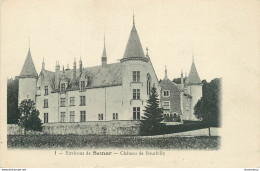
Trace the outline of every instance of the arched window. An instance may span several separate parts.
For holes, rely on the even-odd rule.
[[[150,95],[151,85],[151,78],[149,74],[147,74],[147,95]]]

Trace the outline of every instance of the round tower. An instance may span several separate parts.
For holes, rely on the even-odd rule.
[[[20,101],[22,101],[26,99],[30,99],[36,102],[36,98],[37,84],[38,75],[33,62],[31,55],[30,48],[29,49],[26,59],[19,77],[19,88],[18,105],[22,102]]]
[[[124,106],[123,111],[124,118],[127,120],[140,120],[143,112],[146,101],[149,97],[150,90],[153,85],[156,86],[158,93],[159,91],[159,83],[152,66],[147,52],[145,56],[138,34],[135,26],[134,15],[133,17],[133,25],[126,47],[123,58],[120,60],[122,65],[122,72],[123,94],[123,102]]]
[[[201,98],[202,96],[202,83],[199,76],[195,66],[194,59],[193,57],[191,68],[188,77],[186,81],[188,93],[192,96],[190,103],[191,108],[190,111],[191,111],[190,113],[189,120],[197,120],[197,119],[194,114],[194,108],[197,103]]]

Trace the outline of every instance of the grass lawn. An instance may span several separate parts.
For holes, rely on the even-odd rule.
[[[13,135],[8,135],[7,144],[9,148],[36,148],[40,149],[73,148],[100,148],[111,149],[130,148],[138,149],[136,148],[145,149],[143,148],[152,149],[194,149],[217,150],[220,145],[220,137],[216,136],[212,136],[210,137],[206,136],[188,137],[153,137],[131,136],[113,136],[75,135]]]

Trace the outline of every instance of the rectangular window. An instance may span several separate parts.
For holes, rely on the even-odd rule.
[[[70,122],[75,122],[75,111],[70,111]]]
[[[98,120],[103,120],[103,114],[98,114]]]
[[[65,83],[62,83],[61,86],[61,92],[65,92]]]
[[[85,122],[86,120],[86,111],[80,111],[80,122]]]
[[[140,89],[133,89],[133,99],[140,99]]]
[[[60,107],[65,107],[65,98],[61,98],[60,101]]]
[[[75,97],[70,97],[70,106],[75,106]]]
[[[170,95],[170,90],[164,90],[163,93],[164,98],[165,97],[169,97]]]
[[[44,108],[48,108],[48,99],[44,99]]]
[[[133,82],[140,82],[140,71],[133,71]]]
[[[83,90],[85,89],[85,81],[81,81],[80,86],[81,84],[80,89]]]
[[[118,120],[118,113],[113,113],[113,120]]]
[[[48,123],[48,113],[44,113],[44,123]]]
[[[133,107],[133,120],[140,120],[140,107]]]
[[[189,111],[189,106],[187,102],[186,106],[186,110]]]
[[[170,101],[163,101],[163,109],[170,109]]]
[[[60,122],[65,122],[65,112],[61,112],[61,115]]]
[[[80,96],[80,106],[85,106],[86,105],[85,100],[85,96]]]
[[[48,86],[44,86],[44,93],[45,91],[44,95],[48,95]]]

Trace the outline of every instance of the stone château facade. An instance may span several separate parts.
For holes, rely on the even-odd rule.
[[[177,84],[168,79],[167,74],[167,70],[165,67],[165,77],[161,82],[160,80],[161,94],[161,100],[164,113],[165,122],[166,121],[173,121],[174,117],[178,116],[182,120],[197,120],[197,119],[194,114],[194,107],[198,101],[202,96],[202,83],[199,76],[195,66],[194,59],[193,59],[190,71],[188,77],[185,77],[185,82],[183,76],[183,72],[181,72],[181,84]]]
[[[74,59],[73,69],[68,69],[60,68],[59,62],[56,63],[55,72],[46,70],[44,61],[43,59],[42,68],[40,74],[38,75],[33,62],[30,48],[23,67],[19,77],[19,103],[25,99],[33,99],[36,103],[36,107],[40,112],[40,119],[45,123],[70,122],[104,121],[123,120],[140,120],[152,86],[156,87],[164,109],[164,114],[173,114],[182,115],[182,119],[193,120],[194,118],[192,109],[198,100],[202,95],[202,85],[193,61],[189,76],[184,84],[182,79],[182,84],[178,85],[170,81],[167,77],[167,70],[164,79],[160,84],[159,82],[148,53],[148,48],[145,55],[135,26],[134,18],[133,24],[123,57],[120,62],[108,64],[105,42],[100,65],[91,67],[83,67],[83,61],[80,57],[79,67]]]
[[[68,122],[102,121],[121,120],[140,120],[150,92],[151,87],[154,86],[160,91],[159,83],[148,54],[145,55],[133,19],[133,26],[128,40],[123,58],[117,63],[108,64],[105,43],[101,60],[101,65],[92,67],[83,67],[83,60],[80,59],[78,68],[75,60],[73,65],[73,69],[60,69],[59,63],[56,63],[56,67],[55,72],[46,70],[44,60],[39,77],[36,71],[33,62],[30,50],[28,52],[27,57],[19,78],[19,103],[24,99],[30,98],[36,102],[36,106],[40,113],[40,119],[45,123]]]

